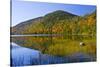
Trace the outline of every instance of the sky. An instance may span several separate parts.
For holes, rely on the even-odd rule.
[[[58,10],[63,10],[67,12],[69,12],[76,15],[83,16],[87,14],[89,14],[93,12],[96,8],[96,6],[94,5],[82,5],[68,4],[54,3],[39,2],[22,1],[16,0],[12,0],[11,13],[11,18],[12,20],[11,24],[13,25],[10,26],[14,26],[24,21],[35,18],[43,16],[51,12]]]

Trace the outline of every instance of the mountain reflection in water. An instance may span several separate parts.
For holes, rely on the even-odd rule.
[[[91,57],[87,55],[81,54],[83,53],[78,53],[71,56],[61,57],[53,56],[46,54],[42,54],[40,51],[36,50],[23,47],[20,46],[14,43],[11,43],[11,49],[12,47],[11,52],[11,66],[18,66],[33,65],[38,65],[42,64],[40,65],[45,64],[54,64],[63,63],[78,62],[89,61],[93,61],[92,57]]]

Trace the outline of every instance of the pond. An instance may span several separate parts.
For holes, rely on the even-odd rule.
[[[15,36],[11,37],[11,66],[17,66],[34,65],[39,65],[50,64],[67,63],[77,62],[81,62],[96,61],[96,41],[95,37],[89,36],[78,36],[80,35],[76,36],[25,36],[27,35],[23,36],[22,35],[20,36]],[[84,42],[85,44],[85,46],[80,46],[79,44],[80,42]]]

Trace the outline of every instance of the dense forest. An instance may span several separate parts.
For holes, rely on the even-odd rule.
[[[16,34],[56,34],[71,35],[77,34],[86,35],[91,35],[89,34],[94,35],[96,34],[96,11],[93,12],[93,13],[82,16],[75,15],[68,12],[62,11],[63,10],[59,10],[55,11],[45,15],[46,16],[40,17],[26,21],[19,24],[13,27],[11,27],[11,34],[15,35]]]

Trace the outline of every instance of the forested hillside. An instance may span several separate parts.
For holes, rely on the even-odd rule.
[[[74,34],[80,34],[84,35],[87,34],[91,34],[95,35],[96,33],[96,11],[95,11],[92,13],[84,16],[80,16],[72,14],[71,13],[60,10],[56,11],[55,11],[45,15],[45,16],[29,20],[21,23],[11,28],[11,34],[14,34],[12,35],[17,34],[61,34],[65,35]]]

